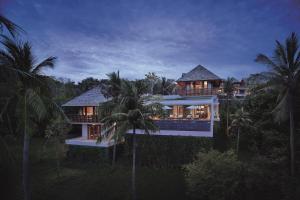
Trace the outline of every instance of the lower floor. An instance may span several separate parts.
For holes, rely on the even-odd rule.
[[[78,137],[74,138],[68,139],[65,141],[66,144],[71,145],[85,146],[98,147],[108,147],[113,146],[114,142],[113,140],[109,141],[105,141],[97,142],[97,140],[93,139],[87,139],[83,137]]]
[[[150,134],[156,135],[169,136],[181,136],[204,137],[213,137],[213,125],[211,120],[193,120],[165,119],[163,120],[155,120],[155,124],[159,127],[159,131]],[[81,126],[81,130],[78,137],[69,139],[66,140],[66,144],[71,145],[87,146],[98,147],[108,147],[113,146],[114,142],[113,137],[113,131],[109,131],[105,130],[100,124],[77,124],[77,126]],[[141,130],[137,130],[135,134],[146,134]],[[132,130],[130,130],[126,133],[132,134]]]
[[[85,123],[83,124],[76,124],[76,126],[81,128],[77,131],[79,131],[79,137],[71,138],[66,140],[65,143],[69,145],[87,146],[100,147],[109,147],[113,145],[115,141],[111,138],[112,134],[107,134],[107,130],[104,130],[104,129],[101,124],[89,124]]]
[[[210,120],[212,116],[214,121],[219,119],[219,106],[217,105],[213,105],[205,104],[203,105],[168,105],[163,106],[163,111],[164,109],[163,115],[158,117],[160,119],[173,119],[198,120]],[[214,113],[213,115],[212,113],[212,109]],[[213,106],[213,109],[210,107]]]

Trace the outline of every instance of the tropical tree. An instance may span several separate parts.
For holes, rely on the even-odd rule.
[[[136,186],[135,182],[136,172],[136,148],[137,144],[136,139],[136,130],[138,129],[144,131],[147,135],[152,131],[158,130],[156,126],[151,119],[152,115],[153,117],[159,109],[159,105],[155,104],[145,104],[146,100],[138,92],[138,90],[134,83],[123,79],[122,84],[122,88],[120,96],[120,100],[110,115],[102,120],[105,124],[117,123],[117,127],[114,134],[121,135],[125,134],[129,130],[132,134],[132,196],[133,200],[137,199],[136,198]]]
[[[115,72],[114,72],[107,74],[108,78],[108,79],[105,84],[102,84],[102,93],[107,97],[112,97],[114,101],[116,101],[120,93],[121,87],[121,79],[119,75],[119,71]]]
[[[51,140],[55,141],[54,142],[55,151],[56,161],[56,165],[57,177],[60,177],[60,161],[61,157],[60,154],[62,150],[61,147],[61,142],[64,141],[67,132],[68,133],[69,132],[71,127],[70,126],[65,119],[67,119],[59,113],[57,113],[57,115],[51,122],[47,127],[45,137],[46,137],[46,141]]]
[[[155,84],[159,81],[159,77],[157,76],[155,72],[150,72],[147,74],[145,74],[145,77],[146,83],[147,81],[150,87],[149,90],[150,88],[150,94],[154,94],[154,90]]]
[[[176,85],[174,84],[174,80],[170,79],[165,78],[167,77],[162,77],[160,83],[160,94],[165,95],[171,94]]]
[[[90,77],[83,79],[82,81],[78,83],[78,87],[80,88],[81,93],[82,93],[93,88],[94,87],[99,85],[100,83],[101,82],[97,79]]]
[[[230,77],[228,77],[227,80],[224,81],[223,89],[225,94],[226,94],[226,133],[228,136],[229,120],[229,104],[230,104],[229,102],[233,95],[234,89],[235,89],[234,84],[234,78]]]
[[[279,93],[277,101],[277,105],[274,110],[274,113],[276,113],[276,120],[280,121],[288,119],[289,120],[290,142],[290,167],[291,175],[294,176],[295,172],[295,149],[294,145],[295,141],[295,126],[294,119],[295,101],[297,90],[299,90],[300,68],[300,53],[298,39],[297,35],[293,33],[286,39],[285,44],[283,44],[276,40],[276,46],[272,57],[269,57],[263,54],[259,54],[256,59],[256,62],[266,65],[270,68],[269,72],[262,75],[268,78],[268,81],[263,88],[273,90],[280,92]]]
[[[115,107],[117,106],[119,99],[119,98],[121,91],[121,84],[122,80],[119,75],[119,71],[115,72],[113,72],[109,74],[107,74],[108,78],[109,78],[106,84],[102,85],[102,92],[106,97],[110,97],[113,98],[109,101],[100,104],[98,111],[100,119],[101,119],[110,115]],[[112,166],[116,165],[115,164],[116,158],[116,150],[118,141],[121,137],[121,136],[117,134],[113,134],[114,144],[113,151]],[[107,123],[105,124],[105,128],[107,131],[106,135],[107,134],[112,134],[112,131],[118,126],[116,122],[111,122],[113,123]],[[115,128],[111,128],[114,127],[116,127]]]
[[[45,77],[40,74],[44,68],[53,68],[55,57],[50,57],[39,63],[35,63],[36,60],[32,53],[30,44],[27,42],[24,43],[20,42],[16,42],[8,38],[4,38],[3,43],[4,49],[0,49],[0,67],[6,71],[13,71],[16,75],[17,78],[15,83],[17,90],[15,94],[18,100],[17,109],[21,115],[22,122],[20,123],[23,127],[24,134],[23,155],[23,181],[24,199],[26,200],[30,199],[29,184],[29,156],[30,134],[34,122],[36,118],[40,120],[47,115],[47,107],[54,104],[45,103],[46,99],[45,97],[47,92],[49,92],[47,85],[45,82]]]
[[[1,105],[0,103],[1,108],[0,111],[0,122],[4,122],[4,115],[6,119],[6,120],[4,124],[7,124],[10,133],[14,132],[11,127],[11,117],[8,112],[6,112],[9,108],[10,107],[14,107],[10,105],[11,97],[11,91],[14,91],[15,88],[9,87],[12,89],[11,90],[7,90],[8,84],[6,84],[6,80],[11,80],[10,77],[12,73],[6,69],[2,69],[4,68],[2,66],[0,69],[0,99]],[[11,36],[15,37],[19,32],[23,31],[20,27],[2,15],[0,13],[0,39],[7,37],[5,33],[5,29],[9,32]],[[2,126],[1,129],[3,128]]]
[[[239,152],[240,134],[240,131],[242,128],[249,127],[249,126],[252,122],[249,116],[249,113],[245,112],[243,108],[242,106],[242,108],[238,110],[233,114],[231,116],[232,120],[231,124],[230,129],[235,128],[236,128],[237,132],[237,138],[236,149],[237,155]]]

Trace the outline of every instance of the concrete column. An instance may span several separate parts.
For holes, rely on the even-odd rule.
[[[88,139],[88,131],[87,124],[82,124],[82,136],[84,139]]]
[[[214,114],[215,116],[214,109],[214,102],[212,99],[210,106],[211,110],[210,121],[211,122],[210,127],[210,131],[213,136],[213,132],[214,120]]]
[[[217,117],[218,119],[219,117],[219,104],[214,104],[215,108],[215,114]]]

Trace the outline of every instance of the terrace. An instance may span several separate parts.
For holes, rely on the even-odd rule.
[[[159,128],[161,130],[152,134],[156,135],[183,136],[208,137],[213,137],[213,122],[219,120],[218,101],[216,96],[195,97],[191,97],[175,95],[166,95],[168,96],[163,96],[161,100],[153,100],[158,102],[163,105],[164,112],[159,116],[153,117],[154,122]],[[137,130],[136,134],[144,134],[143,130]],[[132,133],[131,129],[128,133]]]

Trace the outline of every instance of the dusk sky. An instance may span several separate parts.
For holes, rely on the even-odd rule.
[[[78,81],[87,77],[106,78],[105,74],[119,69],[122,76],[131,79],[141,78],[148,72],[156,72],[158,75],[176,79],[184,72],[188,72],[199,63],[223,78],[230,76],[241,78],[266,69],[262,66],[257,64],[253,61],[258,53],[271,54],[277,40],[283,41],[293,30],[300,35],[300,5],[299,0],[197,0],[78,0],[1,0],[1,11],[7,17],[22,27],[26,32],[22,38],[31,41],[36,55],[40,58],[48,56],[57,56],[58,60],[55,69],[45,72],[51,75],[68,78]]]

